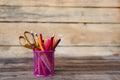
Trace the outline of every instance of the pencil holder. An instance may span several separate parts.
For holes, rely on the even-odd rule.
[[[41,76],[46,77],[55,75],[54,74],[54,51],[45,51],[33,50],[34,54],[34,76]]]

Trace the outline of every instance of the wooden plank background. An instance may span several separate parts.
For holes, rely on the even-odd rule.
[[[70,1],[62,0],[11,0],[0,0],[0,57],[3,58],[8,57],[6,58],[13,57],[32,57],[32,52],[32,51],[19,46],[18,36],[24,34],[22,33],[26,30],[31,30],[38,33],[40,32],[48,34],[49,32],[50,34],[54,33],[57,35],[62,37],[62,41],[56,51],[56,55],[59,56],[73,57],[86,56],[119,56],[120,54],[120,0],[68,0]],[[31,53],[31,54],[27,54],[27,53]]]
[[[54,6],[57,7],[55,6],[66,7],[120,7],[119,3],[120,1],[120,0],[68,0],[70,1],[62,0],[16,0],[18,1],[12,0],[0,0],[1,1],[0,5],[13,5],[20,6],[18,5],[22,6],[20,5],[25,6]]]

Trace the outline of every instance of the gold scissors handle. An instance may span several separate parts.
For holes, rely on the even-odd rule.
[[[24,36],[20,36],[19,39],[19,43],[23,46],[27,48],[32,49],[38,48],[37,44],[36,46],[36,41],[33,33],[26,31],[24,32]],[[25,42],[20,41],[23,40]],[[32,38],[32,39],[31,40],[31,38]]]
[[[35,45],[36,41],[35,43],[34,35],[30,32],[26,31],[24,32],[24,36],[27,41],[30,45]],[[30,39],[28,38],[31,37]],[[32,42],[31,40],[32,37]],[[28,35],[29,35],[29,36],[28,37]]]
[[[34,48],[30,46],[27,42],[24,36],[19,36],[19,41],[20,45],[21,45],[27,48],[32,49]]]

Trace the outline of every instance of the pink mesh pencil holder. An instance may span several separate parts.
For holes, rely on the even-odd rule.
[[[50,50],[52,51],[43,51],[37,50],[33,50],[34,54],[34,76],[44,76],[42,77],[53,76],[54,74],[54,51]]]

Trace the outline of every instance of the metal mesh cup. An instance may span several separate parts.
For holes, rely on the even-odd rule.
[[[52,76],[54,75],[54,51],[45,51],[33,50],[34,54],[34,76],[45,76],[43,77]]]

